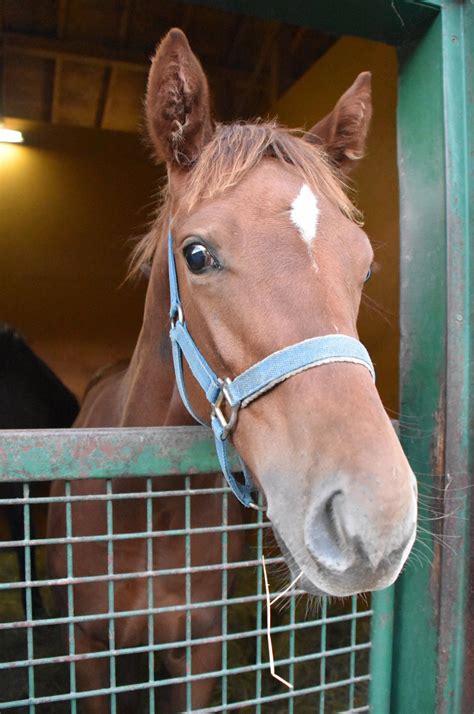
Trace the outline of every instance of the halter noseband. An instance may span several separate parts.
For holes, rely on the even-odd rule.
[[[321,336],[308,339],[275,352],[252,366],[233,379],[220,379],[213,371],[196,345],[187,328],[180,299],[171,230],[168,231],[168,260],[170,291],[170,334],[176,381],[181,398],[190,415],[202,425],[207,426],[194,411],[189,401],[185,387],[182,356],[184,356],[189,367],[211,406],[211,427],[214,434],[217,454],[223,474],[236,497],[245,506],[259,508],[252,499],[252,493],[257,490],[243,461],[239,458],[245,483],[239,483],[229,468],[228,438],[236,423],[239,411],[279,383],[307,369],[335,362],[349,362],[359,364],[367,368],[375,382],[374,367],[367,351],[361,342],[352,337],[339,334]],[[230,417],[226,418],[223,409],[225,403],[230,411]]]

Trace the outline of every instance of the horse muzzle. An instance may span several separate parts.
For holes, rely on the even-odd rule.
[[[322,497],[312,504],[306,513],[303,532],[304,546],[292,548],[286,543],[282,530],[274,527],[274,532],[282,552],[294,578],[303,572],[298,586],[312,594],[342,597],[388,587],[396,580],[409,554],[415,538],[417,509],[415,492],[403,509],[404,515],[400,517],[400,509],[394,508],[393,514],[383,513],[384,508],[379,506],[377,515],[371,513],[371,506],[359,504],[354,496],[337,487],[328,496]]]

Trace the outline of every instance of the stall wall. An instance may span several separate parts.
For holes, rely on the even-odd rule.
[[[397,61],[395,49],[379,43],[353,38],[342,38],[280,99],[274,109],[281,122],[293,127],[299,126],[308,128],[330,111],[340,96],[351,84],[359,72],[369,69],[372,73],[374,114],[368,144],[367,155],[353,175],[354,184],[357,189],[357,202],[365,215],[365,229],[372,242],[378,269],[366,287],[359,322],[360,335],[370,351],[376,367],[379,388],[385,405],[394,411],[398,408],[399,290],[399,217],[396,142]]]
[[[140,138],[136,135],[43,125],[23,124],[25,144],[21,146],[0,144],[0,321],[6,321],[23,333],[33,347],[77,394],[81,395],[87,381],[100,366],[130,354],[140,327],[145,285],[123,284],[131,245],[130,238],[144,230],[152,212],[154,191],[158,175]]]

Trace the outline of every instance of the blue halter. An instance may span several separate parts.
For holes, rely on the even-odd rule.
[[[211,407],[211,427],[214,433],[217,455],[224,475],[234,494],[243,505],[258,508],[252,498],[252,493],[257,490],[243,461],[239,458],[245,483],[239,483],[229,468],[228,438],[236,423],[239,410],[247,405],[284,380],[307,369],[335,362],[349,362],[359,364],[367,368],[375,382],[374,366],[366,349],[357,339],[348,336],[337,334],[311,338],[277,351],[255,364],[233,379],[220,379],[213,371],[196,345],[187,328],[180,299],[171,230],[168,235],[168,258],[170,293],[170,313],[171,325],[170,334],[176,382],[183,402],[191,416],[199,423],[208,426],[195,412],[189,401],[185,387],[182,356],[184,356],[193,375],[202,389]],[[229,418],[223,413],[224,404],[230,413]]]

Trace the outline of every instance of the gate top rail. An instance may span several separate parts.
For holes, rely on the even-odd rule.
[[[142,477],[220,472],[220,467],[216,456],[212,432],[203,426],[174,427],[28,430],[0,430],[0,482],[130,477]],[[232,465],[236,467],[235,457]]]
[[[220,467],[215,450],[214,440],[211,430],[201,426],[173,426],[171,427],[55,429],[21,430],[0,430],[0,482],[71,480],[98,478],[137,477],[202,474],[220,472]],[[240,470],[235,452],[231,449],[231,467],[234,472]],[[398,433],[398,421],[392,420],[393,427]]]

